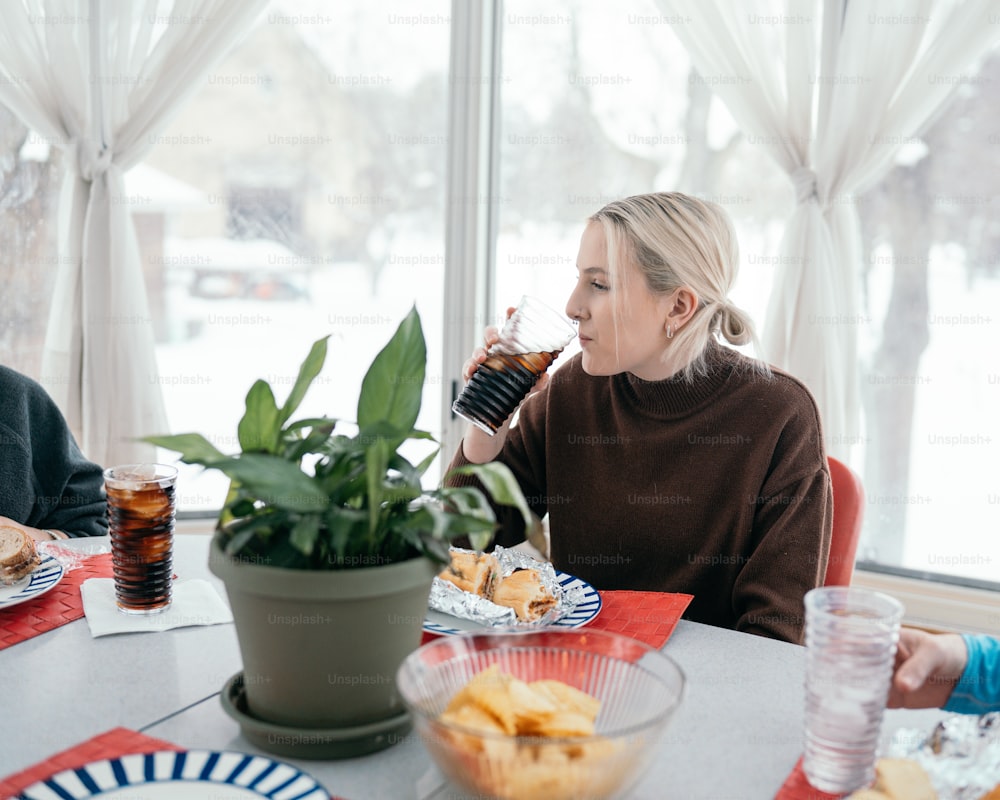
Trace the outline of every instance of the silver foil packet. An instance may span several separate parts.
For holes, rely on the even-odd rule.
[[[883,755],[894,758],[908,758],[921,764],[933,783],[940,800],[977,800],[1000,784],[1000,712],[992,712],[982,715],[953,715],[941,721],[930,731],[915,729],[901,729],[895,732]]]
[[[549,625],[570,614],[584,598],[584,590],[577,586],[566,591],[560,583],[555,570],[551,563],[537,561],[529,553],[497,546],[492,553],[498,561],[500,579],[519,569],[535,569],[541,582],[556,599],[556,605],[537,621],[519,621],[513,609],[495,604],[486,598],[463,591],[453,584],[438,577],[434,578],[429,599],[429,607],[437,611],[476,622],[484,626],[523,629],[535,628]],[[459,548],[451,548],[457,552],[472,552]]]

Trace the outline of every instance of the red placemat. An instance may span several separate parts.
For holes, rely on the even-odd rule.
[[[67,565],[61,552],[48,550],[64,563],[66,571],[57,585],[35,598],[0,611],[0,650],[26,640],[84,616],[80,585],[89,578],[112,578],[111,553],[106,553],[80,558],[78,554],[71,554],[72,563]]]
[[[838,800],[842,795],[823,792],[809,784],[802,769],[802,759],[800,758],[790,774],[776,795],[774,800]]]
[[[0,800],[7,800],[32,785],[65,770],[80,768],[97,761],[112,759],[131,754],[143,754],[166,750],[179,751],[185,749],[172,743],[142,734],[119,726],[72,747],[22,771],[0,780]],[[331,800],[344,800],[331,795]]]
[[[588,624],[589,628],[624,634],[659,649],[666,643],[693,598],[690,594],[618,590],[601,592],[602,608],[597,617]]]
[[[164,750],[179,750],[183,749],[171,743],[145,735],[119,726],[56,754],[42,762],[0,780],[0,800],[13,797],[22,790],[61,771],[79,768],[96,761],[137,753],[146,753]]]
[[[658,649],[666,643],[693,597],[689,594],[619,590],[601,592],[602,607],[598,615],[585,627],[618,633],[632,637]],[[421,645],[439,637],[438,635],[424,631]]]

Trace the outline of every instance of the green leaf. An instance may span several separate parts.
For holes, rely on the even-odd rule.
[[[180,452],[180,461],[190,464],[199,464],[203,465],[226,457],[202,435],[195,433],[186,433],[184,434],[143,437],[143,441],[165,449]]]
[[[532,519],[530,510],[514,475],[506,465],[499,462],[490,462],[482,464],[472,464],[452,470],[452,474],[472,476],[478,478],[495,502],[503,505],[514,506],[520,511],[525,523],[526,531],[531,524]]]
[[[422,477],[437,457],[439,452],[439,448],[436,448],[415,467],[416,474],[421,477]]]
[[[241,550],[257,535],[257,530],[250,528],[235,534],[227,541],[224,550],[228,555],[235,557],[239,555]]]
[[[335,418],[321,417],[315,418],[305,418],[298,420],[284,428],[284,433],[289,433],[307,427],[327,430],[329,432],[333,431],[338,420]]]
[[[448,564],[450,559],[449,542],[436,539],[432,539],[422,538],[420,542],[417,546],[425,555],[442,564]]]
[[[427,503],[422,505],[411,516],[403,530],[410,530],[414,532],[424,531],[436,539],[444,538],[448,530],[448,515],[444,510],[435,504]]]
[[[327,355],[327,336],[315,341],[309,353],[301,366],[293,388],[281,409],[278,420],[279,426],[285,423],[298,408],[311,384],[321,371]]]
[[[293,438],[285,445],[282,455],[290,461],[299,462],[303,456],[309,453],[323,452],[325,445],[329,438],[329,429],[318,428],[313,430],[306,436],[302,438]]]
[[[265,539],[276,529],[286,524],[287,517],[284,512],[262,514],[258,516],[236,520],[220,531],[226,554],[235,556],[246,555],[242,551],[248,548],[252,541],[258,537]]]
[[[308,514],[301,517],[292,530],[290,536],[290,541],[292,545],[306,556],[312,555],[319,533],[321,520],[319,514]]]
[[[239,496],[230,503],[226,504],[232,516],[232,520],[252,515],[255,508],[253,501],[249,498],[244,496]]]
[[[238,426],[238,439],[243,452],[274,452],[280,428],[279,413],[271,387],[264,380],[257,380],[252,386],[246,397],[246,410]]]
[[[449,542],[459,536],[465,535],[477,543],[475,548],[484,549],[490,543],[495,527],[495,520],[492,509],[476,488],[468,490],[480,496],[475,504],[485,506],[482,512],[476,512],[475,516],[455,513],[444,509],[434,503],[424,503],[403,521],[400,530],[410,542],[415,544],[418,550],[435,557],[440,553],[446,553]]]
[[[481,551],[485,550],[489,545],[492,539],[493,535],[491,531],[468,532],[468,539],[473,549]]]
[[[387,483],[394,485],[402,485],[404,484],[419,494],[423,491],[421,481],[421,474],[405,457],[394,451],[390,453],[388,465],[388,471],[396,473],[391,475],[391,479]]]
[[[251,512],[253,508],[253,501],[247,498],[242,498],[239,491],[239,485],[237,481],[230,479],[230,483],[224,503],[218,520],[217,527],[221,528],[233,520],[239,517],[245,516]],[[250,508],[246,509],[248,503]]]
[[[367,514],[362,511],[333,506],[328,509],[326,516],[326,521],[335,562],[342,562],[345,557],[348,543],[354,536],[355,531],[363,534],[367,520]]]
[[[437,492],[444,503],[460,515],[474,517],[492,524],[496,519],[493,508],[480,490],[472,486],[466,487],[444,487]]]
[[[367,502],[369,513],[369,525],[368,530],[370,543],[374,546],[383,499],[382,493],[383,479],[388,465],[390,453],[387,442],[383,439],[377,439],[370,444],[365,452],[365,467],[368,497]]]
[[[375,358],[364,377],[358,403],[357,422],[362,430],[369,429],[381,422],[385,422],[398,429],[407,431],[413,428],[420,410],[426,365],[426,346],[418,313],[414,305],[389,342]]]
[[[240,489],[256,496],[267,504],[292,511],[315,512],[324,510],[329,505],[329,499],[319,483],[300,469],[296,464],[275,456],[263,454],[244,454],[240,457],[210,464],[240,483]]]

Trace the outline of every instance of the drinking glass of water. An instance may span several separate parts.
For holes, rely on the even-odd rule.
[[[805,595],[806,688],[804,774],[814,787],[828,793],[849,793],[873,781],[881,725],[890,687],[903,610],[902,603],[887,595],[859,588],[832,586],[813,589]]]

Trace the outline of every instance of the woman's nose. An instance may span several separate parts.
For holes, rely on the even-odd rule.
[[[582,303],[578,302],[577,295],[577,291],[574,290],[568,299],[565,311],[567,316],[574,321],[578,321],[583,318],[585,312]]]

